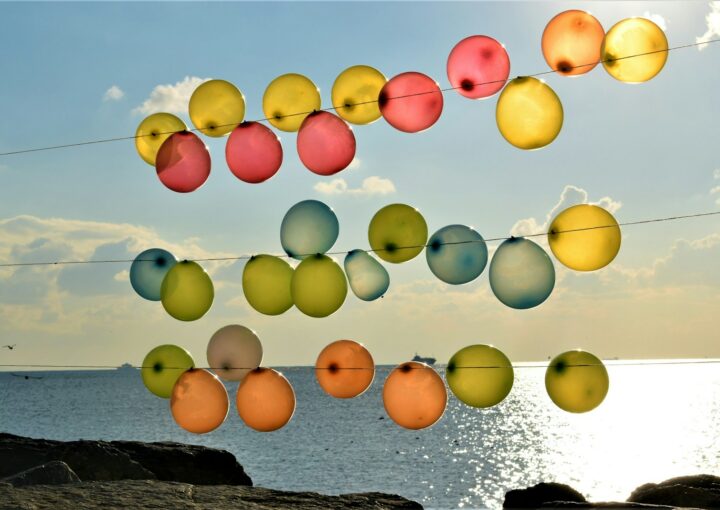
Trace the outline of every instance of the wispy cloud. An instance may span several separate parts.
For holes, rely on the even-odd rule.
[[[327,195],[384,195],[397,192],[395,186],[390,179],[383,178],[376,176],[371,176],[364,179],[360,188],[351,188],[345,180],[341,178],[334,179],[329,182],[319,182],[314,186],[314,190],[319,193]]]
[[[720,194],[720,185],[713,187],[710,191],[710,195]],[[719,169],[715,169],[713,175],[716,180],[720,180],[720,167]],[[716,201],[716,203],[720,205],[720,196]]]
[[[123,90],[116,85],[112,85],[109,89],[106,90],[103,97],[103,101],[118,101],[123,98],[125,94]]]
[[[667,21],[662,15],[649,12],[650,11],[645,11],[641,16],[653,22],[660,27],[663,31],[667,31]]]
[[[696,37],[696,43],[706,43],[698,45],[698,50],[702,50],[709,45],[705,42],[716,36],[720,36],[720,1],[713,1],[709,3],[710,11],[705,17],[706,25],[706,31],[702,36]]]
[[[348,169],[357,169],[361,167],[361,161],[359,158],[355,157],[354,157],[350,164],[349,163]]]
[[[155,87],[150,94],[149,98],[144,101],[141,105],[133,109],[133,114],[139,114],[146,115],[159,112],[165,112],[178,114],[187,112],[189,100],[195,89],[202,83],[209,80],[211,78],[201,78],[193,76],[186,76],[183,80],[173,84],[162,84]]]

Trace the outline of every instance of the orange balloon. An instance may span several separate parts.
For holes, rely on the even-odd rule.
[[[386,411],[392,420],[402,427],[414,430],[426,428],[437,422],[443,416],[447,402],[447,392],[443,380],[434,369],[424,363],[414,362],[408,362],[400,365],[394,369],[386,379],[383,390],[383,400]]]
[[[315,367],[315,372],[318,382],[323,390],[330,395],[337,398],[353,398],[363,393],[370,385],[374,378],[374,361],[368,350],[360,343],[350,340],[338,340],[325,347],[318,356]]]
[[[543,54],[548,65],[559,73],[567,76],[584,74],[593,69],[601,59],[601,47],[605,34],[603,27],[595,17],[585,11],[575,10],[569,10],[556,15],[547,25],[543,33],[541,45]]]
[[[257,368],[246,375],[238,388],[236,402],[238,414],[245,424],[256,431],[265,432],[275,431],[286,425],[292,417],[295,409],[295,395],[292,387],[289,382],[281,373],[269,368]]]
[[[227,391],[217,376],[204,369],[190,369],[182,374],[174,386],[171,396],[170,406],[172,415],[176,423],[184,429],[192,433],[201,434],[216,430],[224,421],[229,411],[229,401]]]

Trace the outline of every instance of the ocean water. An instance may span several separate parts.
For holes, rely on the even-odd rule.
[[[379,491],[399,494],[422,503],[427,508],[500,508],[505,491],[545,481],[568,483],[593,500],[625,500],[636,486],[680,475],[720,472],[720,364],[608,366],[611,384],[609,395],[598,409],[583,415],[568,414],[554,407],[544,391],[542,368],[517,368],[514,389],[504,402],[488,411],[468,408],[450,396],[445,416],[433,427],[418,432],[398,428],[384,413],[381,397],[382,383],[392,367],[379,367],[373,384],[366,394],[351,400],[336,400],[324,394],[315,381],[312,367],[294,367],[281,369],[293,385],[297,396],[297,411],[288,426],[274,433],[257,433],[244,426],[232,403],[237,385],[227,384],[231,402],[230,414],[221,428],[202,437],[186,433],[174,424],[167,401],[153,396],[144,388],[139,373],[104,371],[32,373],[42,379],[24,379],[0,372],[0,430],[22,435],[63,440],[79,439],[181,441],[226,449],[234,453],[256,485],[287,490],[308,490],[331,494],[348,492]]]

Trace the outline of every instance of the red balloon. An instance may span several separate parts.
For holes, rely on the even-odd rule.
[[[412,133],[424,130],[432,126],[441,115],[443,107],[443,96],[437,83],[431,78],[419,72],[407,72],[398,75],[389,80],[381,89],[378,100],[381,113],[387,122],[398,130]]]
[[[156,172],[161,182],[168,188],[174,191],[182,193],[192,192],[201,186],[209,177],[211,166],[211,161],[207,146],[194,134],[186,131],[172,134],[161,146],[156,156]]]
[[[308,169],[317,174],[326,176],[335,174],[346,168],[353,160],[356,150],[356,141],[352,130],[346,122],[337,116],[325,111],[318,111],[310,114],[303,120],[297,136],[297,151],[302,162]]]
[[[501,90],[508,78],[510,70],[510,63],[508,54],[502,44],[490,37],[481,35],[476,35],[465,38],[456,45],[449,54],[447,65],[447,72],[449,80],[458,93],[468,98],[477,99],[489,97]]]
[[[241,180],[248,183],[260,183],[272,177],[279,169],[283,160],[283,151],[279,139],[272,130],[259,122],[243,122],[234,129],[230,135],[227,142],[225,152],[228,166],[234,175]]]

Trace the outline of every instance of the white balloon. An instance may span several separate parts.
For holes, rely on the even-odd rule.
[[[260,366],[262,361],[263,351],[261,343],[255,332],[244,326],[238,325],[229,325],[220,329],[211,337],[207,349],[207,357],[209,365],[221,379],[233,381],[241,381],[248,372]]]

